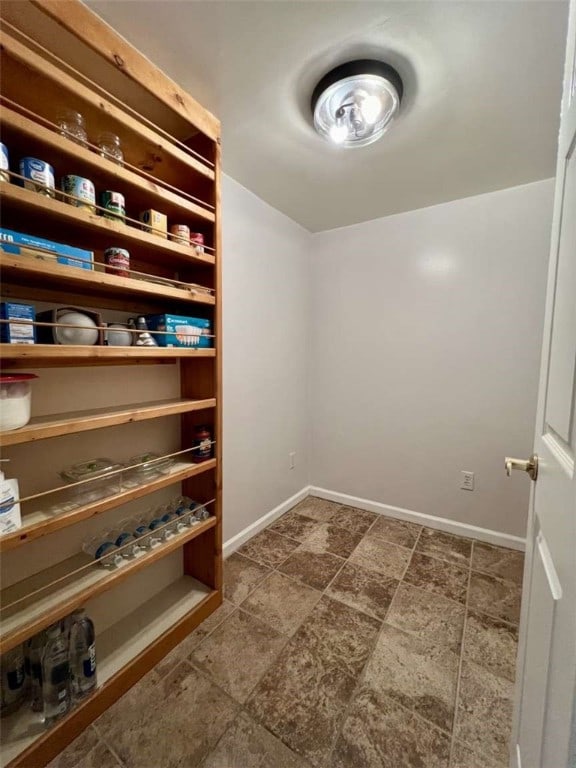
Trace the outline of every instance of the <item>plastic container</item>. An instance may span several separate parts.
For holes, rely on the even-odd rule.
[[[81,481],[90,481],[72,488],[71,492],[75,499],[84,503],[88,503],[120,492],[122,485],[122,472],[108,477],[107,473],[123,469],[122,465],[106,458],[97,458],[92,460],[73,465],[60,472],[60,477],[68,483],[75,483]]]
[[[147,452],[130,458],[126,463],[127,470],[126,475],[126,481],[128,485],[141,485],[149,482],[167,473],[174,462],[172,458],[165,458],[154,452]],[[132,466],[138,464],[142,465],[131,469]]]
[[[26,425],[30,421],[31,411],[31,382],[38,377],[33,374],[12,374],[8,375],[0,375],[0,432],[14,430]]]

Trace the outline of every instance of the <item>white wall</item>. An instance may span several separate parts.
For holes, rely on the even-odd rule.
[[[503,469],[504,454],[527,457],[532,447],[553,192],[553,182],[548,180],[313,235],[312,269],[312,443],[311,476],[315,486],[519,536],[524,536],[530,482],[518,473],[508,480]],[[476,472],[476,491],[468,492],[459,489],[461,469]]]
[[[222,201],[223,221],[224,454],[224,541],[229,539],[309,484],[308,448],[309,444],[308,349],[309,325],[309,260],[310,234],[298,225],[231,179],[224,176]],[[296,469],[289,470],[289,452],[296,453]]]

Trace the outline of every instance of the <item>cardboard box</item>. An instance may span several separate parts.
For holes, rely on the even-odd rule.
[[[170,347],[209,348],[213,346],[211,335],[211,324],[210,320],[167,314],[162,314],[146,317],[149,330],[153,335],[159,346]],[[153,333],[154,331],[167,331],[169,335]]]
[[[36,328],[31,324],[35,319],[35,310],[34,305],[9,302],[2,302],[0,305],[0,318],[10,320],[24,320],[30,323],[25,325],[21,323],[0,323],[0,341],[3,343],[16,344],[35,344],[36,338]]]
[[[41,250],[57,257],[56,261],[60,264],[90,270],[94,269],[92,263],[94,256],[93,252],[54,242],[38,237],[0,228],[0,250],[6,253],[17,255],[26,255],[41,259],[53,260],[41,252]]]
[[[164,214],[152,209],[149,209],[140,213],[139,218],[143,225],[142,229],[164,238],[167,238],[167,216]]]

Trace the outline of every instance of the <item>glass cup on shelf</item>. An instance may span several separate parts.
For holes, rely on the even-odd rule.
[[[107,569],[113,569],[122,564],[123,560],[122,556],[117,552],[118,548],[113,540],[104,535],[100,534],[85,542],[82,548],[84,552],[99,563],[103,567]]]
[[[120,139],[116,134],[109,132],[103,132],[98,136],[97,143],[101,156],[119,165],[124,165],[124,157],[121,145]]]
[[[131,519],[131,529],[140,549],[145,550],[150,549],[152,545],[152,539],[149,524],[151,518],[152,510],[148,510],[150,511],[142,517],[136,517]]]
[[[134,557],[138,552],[139,549],[137,540],[130,528],[121,523],[118,527],[113,529],[107,534],[107,538],[113,541],[120,550],[120,555],[126,559]]]
[[[56,118],[60,135],[64,136],[82,146],[87,147],[88,139],[83,115],[73,109],[63,108],[59,112]]]
[[[152,547],[157,546],[165,540],[165,532],[163,528],[164,523],[163,523],[162,518],[164,511],[163,506],[152,509],[151,517],[148,520],[148,527],[150,532],[151,545]]]

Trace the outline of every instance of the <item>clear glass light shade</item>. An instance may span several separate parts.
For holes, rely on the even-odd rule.
[[[382,76],[370,74],[347,77],[331,85],[320,94],[314,108],[314,125],[319,134],[332,143],[347,147],[358,147],[365,146],[377,140],[383,135],[398,112],[400,101],[399,95],[393,84]]]

